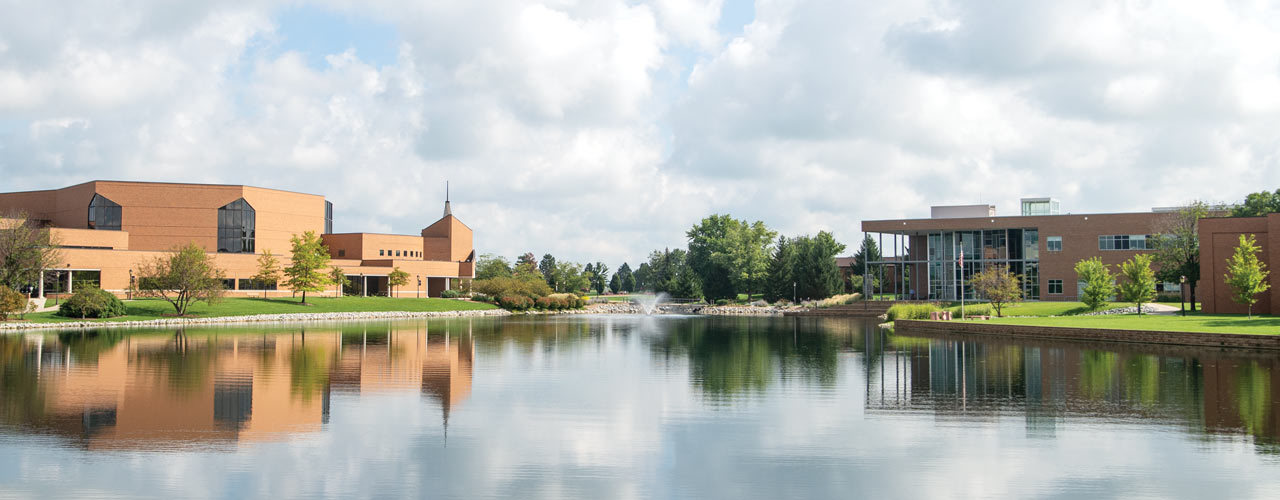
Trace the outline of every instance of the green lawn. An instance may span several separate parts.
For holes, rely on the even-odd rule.
[[[408,311],[419,312],[481,310],[497,308],[491,304],[462,300],[431,298],[344,297],[336,298],[320,298],[310,297],[304,307],[297,298],[227,298],[213,306],[200,303],[190,306],[188,317],[217,317],[265,314],[303,313],[360,312]],[[127,315],[101,321],[135,321],[168,318],[172,317],[174,309],[168,302],[156,299],[125,301]],[[57,316],[53,311],[26,315],[27,319],[33,322],[55,322],[78,321],[80,319]]]
[[[1043,326],[1170,331],[1193,332],[1259,334],[1275,335],[1280,333],[1280,317],[1272,316],[1256,316],[1251,319],[1244,315],[1222,314],[1206,314],[1192,313],[1185,317],[1164,315],[1114,315],[1008,318],[992,318],[991,323]]]

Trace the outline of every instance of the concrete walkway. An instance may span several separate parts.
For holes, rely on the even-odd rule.
[[[1167,304],[1150,303],[1144,306],[1151,309],[1150,314],[1157,315],[1176,315],[1180,313],[1181,309]]]

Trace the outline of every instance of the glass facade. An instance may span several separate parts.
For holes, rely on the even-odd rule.
[[[255,238],[256,214],[254,209],[242,198],[218,209],[218,253],[255,253]]]
[[[931,233],[926,236],[926,264],[929,300],[958,300],[962,295],[967,299],[975,298],[973,287],[963,286],[975,274],[992,265],[1007,265],[1010,271],[1023,277],[1024,295],[1027,300],[1039,300],[1039,245],[1038,230],[1033,228],[966,231],[948,231]],[[962,250],[964,257],[963,267],[958,261]]]
[[[325,223],[324,234],[333,234],[333,204],[327,200],[325,203]]]
[[[1155,246],[1148,243],[1153,238],[1149,235],[1101,235],[1099,238],[1099,250],[1151,250]]]
[[[96,193],[90,203],[88,209],[88,228],[100,230],[121,230],[122,222],[122,209],[120,205]]]

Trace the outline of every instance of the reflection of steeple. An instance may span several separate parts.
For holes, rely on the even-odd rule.
[[[430,339],[426,358],[423,363],[421,387],[422,394],[439,401],[442,413],[442,424],[447,437],[448,420],[453,406],[463,401],[470,393],[472,366],[472,346],[469,342],[455,341],[446,333],[442,338]]]

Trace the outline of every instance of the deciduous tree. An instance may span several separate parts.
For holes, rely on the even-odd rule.
[[[342,296],[345,287],[350,286],[351,282],[343,270],[343,269],[335,266],[330,269],[329,276],[333,284],[336,285],[337,296]]]
[[[278,260],[269,249],[258,257],[257,264],[258,265],[256,274],[251,278],[255,283],[263,289],[263,297],[266,297],[268,288],[277,284],[281,277],[281,268]]]
[[[1249,194],[1243,202],[1233,208],[1231,214],[1234,217],[1250,217],[1263,216],[1272,213],[1280,212],[1280,188],[1274,192],[1262,191]]]
[[[475,279],[479,280],[500,277],[512,277],[512,266],[505,258],[492,254],[483,254],[477,259],[475,270]]]
[[[1021,284],[1022,278],[1010,272],[1006,265],[990,265],[980,272],[973,274],[970,280],[970,284],[978,295],[984,298],[992,305],[998,317],[1002,316],[1002,310],[1005,305],[1020,302],[1023,298],[1023,292]]]
[[[0,286],[20,291],[26,285],[38,285],[43,270],[58,267],[60,254],[56,248],[57,244],[49,229],[31,220],[23,212],[6,216],[0,216]]]
[[[1155,275],[1150,265],[1152,261],[1152,254],[1139,254],[1121,264],[1121,273],[1127,280],[1120,285],[1121,296],[1125,301],[1132,302],[1137,306],[1138,315],[1142,314],[1142,304],[1150,301],[1154,298],[1155,290]]]
[[[223,282],[225,273],[214,265],[213,260],[203,249],[194,243],[189,243],[184,246],[175,248],[164,254],[143,262],[139,269],[138,291],[141,296],[162,298],[173,306],[177,315],[181,316],[186,314],[190,305],[195,302],[215,303],[223,297],[225,290]]]
[[[1167,214],[1157,221],[1154,230],[1154,239],[1150,241],[1155,246],[1154,262],[1160,270],[1155,275],[1163,282],[1179,283],[1181,277],[1185,276],[1189,285],[1191,308],[1195,311],[1196,295],[1196,284],[1200,279],[1200,256],[1198,230],[1198,221],[1208,215],[1210,209],[1208,205],[1196,200],[1173,213]]]
[[[1115,278],[1109,269],[1098,257],[1078,261],[1074,267],[1079,281],[1085,283],[1085,288],[1081,292],[1081,299],[1091,310],[1095,310],[1106,304],[1115,293]]]
[[[1248,317],[1251,318],[1252,305],[1258,301],[1257,295],[1269,289],[1267,278],[1269,274],[1265,264],[1259,260],[1257,255],[1262,250],[1257,246],[1255,235],[1251,234],[1247,236],[1240,235],[1238,245],[1227,262],[1228,267],[1224,279],[1233,292],[1232,298],[1235,302],[1246,305],[1248,309]]]
[[[402,270],[397,266],[389,273],[388,277],[389,295],[389,296],[395,297],[394,290],[407,284],[410,277],[409,273]]]
[[[289,288],[295,292],[301,292],[302,296],[301,304],[306,304],[306,292],[323,292],[324,287],[332,284],[330,276],[321,270],[329,266],[330,256],[329,250],[314,231],[307,231],[300,236],[295,234],[291,239],[292,247],[292,264],[284,270]]]

